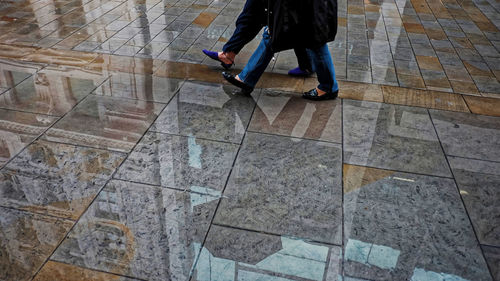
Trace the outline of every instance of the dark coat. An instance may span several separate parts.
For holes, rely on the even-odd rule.
[[[334,40],[337,32],[337,0],[267,0],[271,9],[269,24],[271,35],[271,45],[274,52],[295,48],[307,48],[314,49]]]

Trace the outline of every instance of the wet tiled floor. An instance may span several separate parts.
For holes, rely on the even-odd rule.
[[[0,281],[98,280],[287,281],[358,281],[377,280],[446,281],[500,280],[500,15],[500,3],[489,0],[426,0],[339,0],[339,34],[330,45],[340,85],[339,99],[321,102],[305,101],[299,94],[317,85],[316,77],[296,78],[285,75],[297,63],[292,50],[277,54],[252,95],[243,95],[222,80],[220,65],[201,54],[201,48],[220,49],[234,31],[234,22],[245,0],[9,0],[0,2]],[[236,68],[242,68],[260,39],[256,37],[236,58]]]

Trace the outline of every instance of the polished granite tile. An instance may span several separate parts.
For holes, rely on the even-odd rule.
[[[431,116],[445,153],[448,155],[485,160],[500,161],[500,117],[473,115],[475,114],[460,113],[430,110]]]
[[[277,281],[300,280],[336,281],[341,279],[341,267],[342,251],[340,247],[308,242],[300,238],[272,235],[212,225],[206,241],[203,245],[196,245],[201,251],[193,271],[191,281],[211,281],[220,280],[233,281],[268,280]]]
[[[102,191],[53,255],[51,259],[76,266],[148,280],[187,280],[192,266],[199,251],[199,246],[202,242],[207,232],[220,196],[203,195],[198,193],[189,193],[163,188],[113,180]]]
[[[388,86],[382,86],[383,94],[385,103],[405,105],[446,110],[464,112],[469,112],[467,105],[461,95],[458,94],[424,90],[420,90],[404,88]]]
[[[260,96],[248,130],[253,131],[302,138],[341,143],[342,139],[341,133],[341,102],[339,99],[326,101],[320,103],[307,101],[298,95],[279,92],[273,92],[265,91]]]
[[[0,167],[6,163],[26,146],[28,145],[52,125],[57,119],[57,118],[45,115],[27,113],[15,111],[0,109]]]
[[[0,207],[1,218],[0,219],[0,279],[7,281],[19,281],[30,280],[39,268],[57,246],[71,227],[73,222],[66,220],[19,211],[6,208]]]
[[[500,248],[497,247],[481,246],[482,249],[487,262],[494,280],[496,281],[500,280]]]
[[[62,281],[90,281],[88,280],[97,281],[140,281],[137,279],[129,278],[116,275],[108,273],[96,271],[63,263],[49,260],[35,277],[32,281],[55,281],[53,280]]]
[[[455,178],[460,191],[460,193],[477,234],[480,243],[488,245],[500,247],[500,207],[498,203],[500,200],[500,191],[498,188],[500,185],[500,163],[483,161],[454,157],[448,157]]]
[[[344,246],[344,274],[349,276],[377,280],[491,280],[486,264],[453,180],[449,179],[355,166],[344,165]]]
[[[117,172],[115,178],[180,189],[191,190],[208,194],[212,191],[222,191],[224,187],[238,149],[237,145],[199,139],[192,137],[187,137],[151,132],[146,134]]]
[[[251,96],[235,92],[233,88],[220,85],[197,82],[185,82],[178,93],[172,100],[161,114],[153,125],[151,130],[159,132],[204,138],[212,140],[240,143],[243,137],[255,105],[255,98]]]
[[[25,111],[29,112],[59,116],[63,115],[70,110],[81,100],[91,92],[95,86],[93,80],[68,77],[61,75],[48,75],[44,73],[40,73],[32,77],[30,77],[19,84],[15,87],[0,96],[0,108],[4,108]]]
[[[107,181],[118,166],[125,158],[124,154],[100,150],[53,143],[42,141],[37,141],[29,146],[0,171],[0,205],[63,218],[77,219]]]
[[[442,176],[452,176],[426,109],[411,107],[358,101],[344,100],[343,109],[344,162],[352,164],[417,173]]]
[[[140,74],[121,72],[114,72],[110,78],[94,91],[95,94],[120,98],[125,98],[166,103],[168,103],[175,94],[180,88],[183,83],[183,80],[179,79],[159,77],[149,74]]]
[[[137,100],[123,99],[118,98],[89,95],[89,96],[44,134],[42,137],[47,140],[88,146],[128,152],[132,149],[162,110],[165,105],[156,103]]]
[[[500,99],[496,98],[480,97],[463,95],[463,96],[469,107],[472,113],[483,115],[487,115],[500,117]]]
[[[336,144],[278,136],[253,133],[247,133],[226,188],[214,221],[219,224],[288,236],[299,237],[305,239],[336,244],[341,244],[341,226],[342,222],[341,203],[341,146]]]

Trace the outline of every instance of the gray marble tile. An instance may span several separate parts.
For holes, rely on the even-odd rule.
[[[47,140],[73,144],[77,144],[94,147],[127,152],[131,151],[134,146],[140,139],[163,109],[165,104],[146,101],[94,95],[90,95],[80,103],[70,112],[45,133],[42,137]]]
[[[306,101],[298,95],[266,91],[259,98],[258,102],[248,130],[259,132],[289,136],[294,137],[341,143],[342,139],[341,120],[341,101],[337,99],[319,103],[312,101]]]
[[[41,141],[37,141],[28,147],[0,171],[0,205],[65,218],[77,219],[94,198],[110,177],[119,164],[124,160],[125,155],[120,153],[114,153],[107,151]]]
[[[214,221],[220,224],[312,240],[337,244],[341,243],[341,149],[340,145],[309,140],[302,140],[279,136],[248,133],[244,141],[231,175]]]
[[[449,162],[459,188],[460,192],[477,235],[480,243],[500,247],[500,206],[498,203],[500,200],[500,191],[498,187],[500,186],[500,163],[489,162],[455,157],[449,157]]]
[[[500,280],[500,248],[494,247],[485,246],[481,246],[482,249],[494,280],[496,281]]]
[[[496,117],[484,116],[465,113],[459,113],[434,110],[430,110],[431,115],[444,150],[447,155],[495,161],[500,161],[500,118]]]
[[[148,132],[120,168],[115,177],[121,179],[181,189],[188,189],[202,193],[221,192],[224,187],[238,149],[238,145],[198,139],[194,137],[187,137]]]
[[[179,90],[183,83],[182,79],[167,78],[154,76],[150,74],[141,74],[120,72],[116,72],[111,75],[112,76],[93,92],[94,94],[113,97],[126,98],[157,102],[168,103],[175,94]]]
[[[360,101],[344,100],[343,108],[344,162],[349,164],[364,165],[380,168],[443,176],[451,176],[448,166],[426,109],[403,106]]]
[[[158,187],[113,180],[106,186],[55,252],[52,259],[74,265],[148,280],[187,280],[192,266],[199,251],[198,245],[202,244],[217,205],[219,197],[178,191]]]
[[[192,275],[192,281],[219,280],[233,281],[240,280],[269,280],[276,281],[299,280],[313,280],[338,281],[341,273],[341,260],[342,252],[340,247],[313,243],[297,238],[282,236],[278,236],[212,225],[204,246],[198,245],[201,251]]]
[[[344,235],[345,239],[344,262],[344,274],[355,277],[378,280],[491,280],[489,272],[453,180],[449,179],[360,167],[348,169],[344,168]]]
[[[179,92],[172,100],[153,125],[151,130],[159,132],[199,137],[214,140],[240,143],[242,139],[255,105],[255,97],[234,93],[234,88],[226,87],[219,84],[214,84],[190,82],[186,82],[181,88]]]
[[[64,237],[71,227],[73,222],[66,220],[24,212],[16,210],[0,207],[0,280],[11,281],[19,281],[30,280],[43,263],[50,255]]]

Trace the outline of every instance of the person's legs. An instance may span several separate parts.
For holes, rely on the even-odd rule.
[[[257,36],[262,27],[260,23],[262,14],[260,2],[253,0],[247,0],[243,9],[236,21],[236,28],[229,40],[227,41],[223,47],[223,53],[229,53],[238,54],[242,48]]]
[[[267,27],[264,30],[263,37],[259,45],[253,54],[240,74],[238,74],[237,78],[253,88],[254,88],[260,78],[261,77],[272,58],[274,53],[272,51],[270,47],[270,37]]]
[[[290,70],[288,73],[288,75],[301,77],[305,77],[309,76],[313,73],[312,66],[310,60],[310,59],[305,48],[295,48],[294,51],[297,58],[298,63],[298,67]]]
[[[338,83],[335,76],[335,71],[333,63],[327,44],[322,45],[324,46],[314,49],[307,49],[307,52],[311,59],[313,70],[317,73],[317,77],[319,84],[317,88],[325,92],[334,92],[338,91]]]
[[[316,88],[304,93],[303,97],[307,99],[318,100],[333,99],[337,97],[339,88],[338,83],[335,76],[335,71],[332,59],[330,53],[328,49],[327,44],[322,45],[324,46],[318,48],[312,49],[307,49],[308,55],[310,56],[313,68],[313,70],[317,73],[317,77],[319,84]]]

